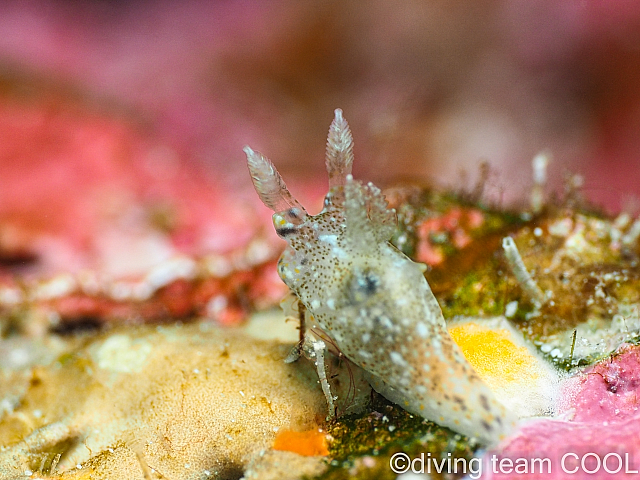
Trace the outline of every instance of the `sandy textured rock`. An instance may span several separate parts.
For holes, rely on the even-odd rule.
[[[301,476],[312,477],[319,475],[326,469],[326,463],[322,457],[312,457],[302,456],[292,452],[276,451],[269,451],[255,459],[248,467],[242,480],[294,480],[300,478]]]
[[[148,468],[148,478],[186,479],[215,478],[241,478],[248,463],[259,460],[261,452],[269,449],[278,429],[315,429],[326,415],[326,405],[311,363],[303,361],[287,365],[282,361],[292,344],[275,340],[258,340],[241,331],[215,328],[204,323],[185,326],[145,327],[112,331],[86,340],[85,344],[61,355],[51,364],[31,368],[24,395],[7,410],[0,420],[0,479],[19,478],[37,472],[57,477],[61,472],[94,479],[145,478],[142,470]],[[3,383],[15,377],[5,373]]]

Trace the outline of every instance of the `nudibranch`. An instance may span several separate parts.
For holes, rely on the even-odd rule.
[[[406,410],[478,440],[488,446],[494,445],[509,433],[515,424],[515,418],[495,397],[464,357],[462,352],[448,333],[441,310],[423,274],[426,267],[409,259],[389,242],[397,224],[395,211],[389,208],[380,190],[371,183],[364,185],[352,178],[353,144],[350,128],[337,108],[327,139],[326,164],[329,176],[329,190],[320,214],[313,216],[291,195],[271,161],[249,147],[244,148],[254,186],[262,202],[275,212],[273,222],[277,234],[289,243],[278,263],[278,274],[303,305],[309,315],[307,328],[321,331],[348,359],[366,371],[368,379],[374,389]],[[324,343],[317,339],[307,342],[307,354],[322,363]],[[329,405],[333,402],[322,366],[317,368]]]

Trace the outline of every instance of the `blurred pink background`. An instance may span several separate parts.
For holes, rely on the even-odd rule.
[[[0,249],[9,257],[50,251],[51,267],[114,262],[111,254],[143,235],[142,251],[155,246],[161,259],[166,248],[196,253],[231,250],[269,224],[269,212],[258,203],[247,174],[241,147],[247,144],[271,157],[296,196],[314,212],[326,187],[323,159],[326,134],[335,107],[342,108],[355,136],[355,176],[384,186],[403,179],[461,189],[471,188],[483,159],[493,167],[486,196],[507,203],[525,199],[531,183],[531,158],[544,148],[554,155],[549,168],[550,188],[559,192],[567,170],[585,176],[585,196],[612,211],[636,208],[640,187],[640,5],[636,2],[478,1],[312,1],[308,0],[248,1],[5,1],[0,4],[0,169]],[[171,245],[151,244],[136,222],[159,211],[161,227],[171,232]]]

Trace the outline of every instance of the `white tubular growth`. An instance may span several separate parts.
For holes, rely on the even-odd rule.
[[[621,239],[623,245],[627,247],[632,247],[637,242],[640,237],[640,218],[636,219],[627,232]]]
[[[533,301],[537,308],[541,307],[547,300],[544,294],[528,272],[525,266],[521,256],[512,237],[504,237],[502,244],[508,264],[517,280],[525,292]]]
[[[544,196],[544,190],[547,178],[547,168],[551,155],[547,152],[540,152],[532,159],[533,179],[533,185],[530,198],[531,207],[534,213],[539,213],[544,206],[545,201]]]

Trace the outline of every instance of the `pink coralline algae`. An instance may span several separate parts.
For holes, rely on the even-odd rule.
[[[16,325],[1,325],[0,332],[14,328],[25,333],[41,334],[49,328],[65,332],[87,323],[95,326],[113,321],[146,322],[199,315],[227,325],[240,322],[251,310],[277,303],[285,292],[275,273],[275,261],[283,247],[260,233],[266,228],[257,211],[257,201],[235,194],[232,203],[222,181],[185,160],[178,151],[159,144],[151,132],[133,118],[109,116],[44,89],[41,97],[29,101],[0,92],[0,166],[3,172],[3,187],[0,191],[0,316],[15,320]]]
[[[427,219],[420,224],[417,229],[418,242],[416,252],[416,259],[429,265],[433,266],[441,264],[445,260],[445,255],[442,248],[434,238],[443,235],[447,237],[455,249],[461,249],[467,246],[472,240],[469,232],[482,226],[484,219],[482,212],[476,209],[464,209],[456,207],[447,212],[441,216]]]
[[[598,478],[632,478],[640,473],[640,413],[638,409],[638,395],[640,391],[640,347],[627,345],[620,348],[616,354],[566,382],[559,403],[559,411],[566,420],[535,420],[523,425],[519,433],[497,454],[486,454],[482,478],[519,479],[543,479],[547,480],[570,479],[577,480]]]
[[[638,397],[640,393],[640,348],[628,346],[619,350],[619,355],[603,361],[586,371],[582,374],[569,380],[565,386],[562,402],[558,408],[576,422],[616,422],[640,416],[638,409],[640,402]]]

